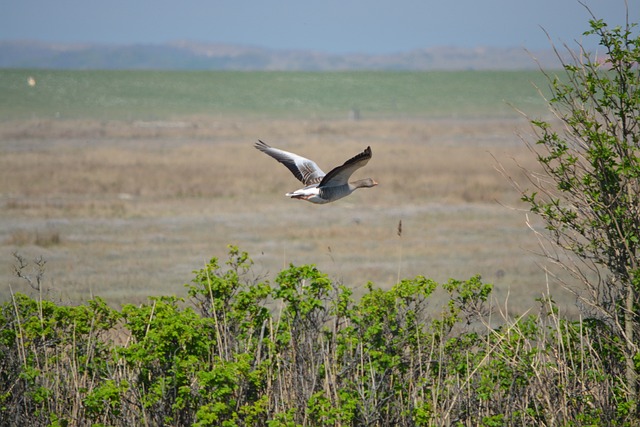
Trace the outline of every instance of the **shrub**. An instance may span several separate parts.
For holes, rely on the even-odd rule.
[[[223,269],[215,258],[198,271],[188,289],[188,302],[174,297],[153,297],[145,304],[113,310],[98,298],[73,308],[17,294],[0,310],[0,425],[214,425],[233,426],[388,425],[409,426],[432,425],[624,425],[629,421],[624,381],[619,380],[625,366],[619,348],[601,338],[609,326],[604,322],[570,322],[559,318],[551,299],[542,299],[540,313],[512,319],[502,316],[500,326],[490,327],[491,308],[488,304],[491,288],[479,276],[440,284],[421,276],[402,280],[386,291],[369,283],[366,293],[356,301],[348,288],[329,279],[313,265],[291,266],[278,274],[273,284],[252,277],[250,256],[233,247]],[[435,292],[446,292],[450,298],[443,305],[431,302]]]
[[[586,316],[605,322],[611,339],[608,345],[617,348],[616,352],[625,358],[625,376],[628,402],[637,401],[639,383],[636,362],[640,354],[637,337],[640,333],[640,267],[637,262],[640,251],[640,105],[639,86],[640,38],[635,24],[627,22],[623,27],[610,27],[603,21],[592,15],[590,30],[583,35],[597,37],[605,56],[594,55],[579,45],[577,52],[569,50],[570,56],[566,61],[558,54],[563,66],[563,78],[548,74],[552,95],[547,104],[563,126],[560,130],[547,121],[531,119],[536,135],[536,144],[529,144],[543,169],[543,174],[531,173],[532,190],[522,190],[522,200],[529,204],[531,211],[544,220],[551,244],[543,247],[546,257],[573,275],[582,285],[579,292],[568,286],[575,293]],[[559,257],[558,250],[566,252],[570,257]]]

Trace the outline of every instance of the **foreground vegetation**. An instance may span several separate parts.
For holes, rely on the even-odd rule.
[[[545,221],[548,232],[546,242],[542,244],[544,254],[551,263],[557,264],[581,283],[580,290],[573,292],[586,315],[610,325],[618,350],[625,359],[626,393],[636,412],[639,393],[640,349],[638,337],[640,333],[640,196],[640,47],[640,37],[637,33],[637,24],[627,21],[625,25],[611,28],[603,21],[592,15],[591,28],[584,36],[597,36],[606,56],[603,61],[589,54],[582,47],[563,65],[567,78],[565,82],[548,74],[553,96],[549,101],[550,110],[563,122],[564,130],[556,131],[547,121],[531,120],[537,135],[536,144],[529,144],[543,169],[542,173],[531,173],[529,179],[532,189],[523,191],[523,200],[529,204],[531,210]],[[569,257],[563,260],[557,255],[562,251]]]
[[[606,323],[593,321],[571,322],[559,318],[551,299],[540,300],[540,313],[511,318],[493,313],[487,303],[492,287],[476,277],[439,284],[422,276],[402,280],[387,291],[370,284],[366,293],[356,302],[348,289],[332,281],[312,265],[290,266],[271,281],[253,277],[249,255],[232,246],[225,266],[213,259],[194,275],[187,302],[173,297],[154,297],[146,304],[112,309],[98,297],[80,306],[67,306],[17,293],[0,311],[0,425],[227,425],[295,426],[300,425],[625,425],[633,423],[624,391],[624,360]],[[434,306],[429,299],[438,291],[448,293],[447,303]]]

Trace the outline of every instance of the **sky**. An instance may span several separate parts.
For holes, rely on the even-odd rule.
[[[547,31],[555,44],[580,42],[588,46],[596,46],[596,38],[583,38],[582,33],[588,29],[589,12],[576,0],[219,0],[55,0],[0,0],[0,41],[29,40],[62,43],[159,44],[177,40],[245,45],[284,50],[310,50],[340,54],[350,53],[385,54],[439,46],[478,47],[514,47],[532,50],[550,48],[549,41],[541,27]],[[625,24],[625,0],[583,0],[595,15],[612,26]],[[628,0],[631,20],[637,22],[640,15],[640,0]]]

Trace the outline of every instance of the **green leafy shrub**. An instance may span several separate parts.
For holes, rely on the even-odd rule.
[[[640,353],[638,336],[640,332],[640,269],[638,262],[640,247],[640,107],[639,85],[640,39],[636,24],[627,21],[624,26],[610,27],[602,20],[592,15],[589,29],[583,36],[598,38],[600,54],[595,54],[579,45],[577,51],[568,50],[569,56],[558,55],[563,67],[562,77],[547,73],[551,94],[547,105],[559,122],[531,119],[536,141],[528,144],[536,156],[543,172],[530,172],[530,187],[522,191],[522,200],[545,222],[549,245],[543,245],[544,254],[555,264],[559,265],[581,285],[578,291],[573,285],[566,288],[575,293],[584,316],[605,322],[609,327],[610,346],[617,346],[625,361],[626,401],[638,401],[640,388],[639,373],[634,361]],[[640,418],[640,406],[633,411]],[[560,258],[557,251],[563,251],[565,256]],[[618,371],[611,365],[613,375]]]
[[[313,265],[291,266],[277,275],[273,284],[253,277],[249,255],[232,246],[223,269],[215,258],[197,271],[188,287],[189,301],[168,296],[151,298],[147,303],[113,310],[98,298],[73,308],[17,294],[0,311],[0,425],[92,425],[299,426],[332,425],[349,426],[496,425],[627,425],[631,406],[625,398],[621,349],[600,338],[608,326],[601,322],[570,322],[560,318],[550,298],[541,300],[541,314],[515,318],[502,317],[499,326],[490,326],[491,308],[488,303],[492,287],[476,275],[468,280],[451,280],[441,285],[422,276],[402,280],[386,291],[369,283],[365,294],[356,301],[348,287],[335,283]],[[437,291],[449,296],[444,304],[431,301]]]

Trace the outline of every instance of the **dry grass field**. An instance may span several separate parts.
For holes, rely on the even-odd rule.
[[[272,279],[286,264],[312,263],[335,279],[357,290],[371,281],[382,288],[393,285],[399,278],[423,275],[443,282],[451,277],[464,279],[478,273],[495,285],[494,297],[511,311],[522,311],[532,306],[548,286],[534,235],[527,227],[518,194],[496,169],[496,158],[518,182],[526,182],[516,163],[535,169],[536,162],[517,134],[530,132],[526,121],[515,119],[361,120],[239,119],[192,116],[173,121],[24,120],[3,122],[0,130],[0,298],[6,301],[11,291],[30,291],[12,272],[15,251],[30,259],[41,256],[47,261],[43,292],[51,299],[73,302],[100,295],[113,305],[145,300],[148,296],[166,294],[186,295],[183,286],[210,257],[226,258],[228,243],[249,252],[255,262],[254,273]],[[286,198],[283,193],[298,188],[298,182],[283,166],[251,147],[258,138],[279,147],[314,159],[326,171],[370,145],[374,158],[354,178],[371,176],[381,184],[373,189],[363,189],[336,203],[320,206]],[[551,290],[563,311],[573,311],[571,298],[551,283]],[[402,235],[398,235],[398,222],[402,221]]]

